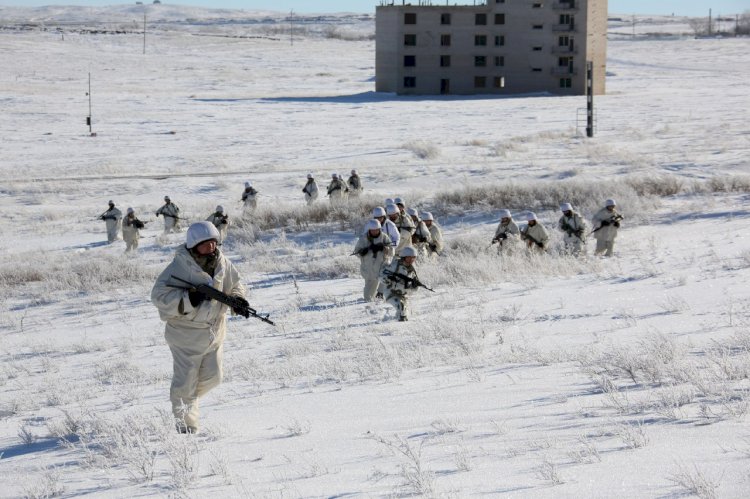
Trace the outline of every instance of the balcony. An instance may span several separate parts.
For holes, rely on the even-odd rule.
[[[551,53],[557,55],[573,55],[578,54],[578,48],[574,47],[572,48],[568,46],[556,46],[551,48]]]
[[[557,24],[552,26],[552,31],[554,32],[558,32],[573,33],[577,32],[577,27],[573,24]]]
[[[556,67],[551,69],[551,74],[557,76],[569,76],[578,74],[578,69],[575,67]]]
[[[555,10],[578,11],[578,7],[574,1],[567,2],[561,1],[554,1],[552,4],[552,8]]]

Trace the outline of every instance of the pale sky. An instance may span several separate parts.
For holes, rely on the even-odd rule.
[[[164,3],[223,8],[274,10],[282,12],[293,10],[298,13],[360,12],[372,13],[381,0],[183,0],[177,2],[162,0]],[[609,12],[615,14],[667,14],[698,16],[708,16],[709,9],[713,9],[713,14],[736,14],[750,11],[750,0],[609,0]],[[79,5],[84,6],[97,6],[136,2],[119,2],[115,0],[65,0],[61,1],[45,0],[0,0],[0,5],[7,6]],[[451,4],[473,4],[475,0],[450,0]],[[443,0],[434,0],[433,5],[439,5]],[[144,3],[151,3],[151,0],[144,0]],[[418,0],[410,0],[416,4]]]

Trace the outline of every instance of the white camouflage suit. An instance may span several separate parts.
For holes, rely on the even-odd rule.
[[[399,230],[400,239],[395,252],[397,255],[403,247],[411,245],[412,235],[416,229],[415,225],[410,216],[404,212],[400,212],[397,218],[393,222]]]
[[[380,282],[380,274],[384,265],[391,261],[393,254],[393,249],[390,238],[381,230],[378,236],[372,237],[367,230],[361,235],[355,246],[354,251],[360,259],[360,270],[365,282],[363,294],[365,302],[370,302],[374,301]],[[359,252],[367,250],[364,255]]]
[[[558,225],[559,229],[564,232],[563,239],[566,250],[575,255],[581,254],[586,252],[586,242],[585,238],[586,224],[582,217],[578,213],[573,211],[570,217],[563,214],[559,220]]]
[[[257,199],[258,191],[251,186],[246,186],[242,194],[241,199],[243,203],[244,211],[249,212],[254,211],[257,207]]]
[[[498,247],[498,252],[505,252],[512,251],[516,246],[520,236],[520,230],[515,221],[511,217],[507,223],[500,222],[496,230],[493,241],[497,241]]]
[[[162,215],[164,218],[164,233],[177,232],[180,227],[179,224],[179,213],[180,209],[175,204],[169,201],[156,211],[156,216]]]
[[[416,221],[412,219],[415,226],[415,230],[411,237],[412,246],[416,248],[420,256],[428,256],[429,246],[433,242],[431,232],[424,222],[418,219]]]
[[[386,272],[400,274],[410,278],[417,278],[416,272],[413,266],[407,267],[402,258],[395,258],[390,265],[384,267],[381,272],[381,279],[385,286],[385,301],[395,308],[400,320],[408,320],[409,310],[408,295],[417,290],[413,287],[409,287],[403,282],[397,278],[389,277]]]
[[[207,221],[212,223],[216,227],[219,232],[220,236],[219,244],[223,244],[227,236],[228,230],[230,223],[227,216],[217,211],[210,215],[206,220]]]
[[[549,240],[549,236],[545,228],[537,221],[533,226],[529,225],[521,233],[521,238],[527,243],[527,248],[536,250],[541,252],[545,251],[547,244]]]
[[[347,182],[349,197],[358,197],[363,190],[362,182],[358,174],[353,174],[348,178]]]
[[[136,225],[136,221],[140,222],[135,216],[134,214],[129,214],[122,220],[122,228],[123,238],[126,244],[126,252],[137,250],[140,236],[139,229]]]
[[[122,212],[113,205],[110,205],[110,207],[101,217],[105,222],[107,233],[108,243],[112,243],[118,239],[119,232],[122,218]]]
[[[186,247],[182,245],[177,249],[174,259],[159,276],[152,290],[151,299],[159,311],[161,320],[166,322],[165,337],[173,356],[174,370],[170,393],[173,413],[178,422],[184,421],[185,426],[195,429],[199,428],[199,398],[221,383],[222,374],[222,347],[226,332],[226,314],[229,307],[215,300],[201,302],[196,309],[191,304],[186,290],[169,287],[168,284],[183,287],[188,286],[170,277],[175,276],[195,284],[208,284],[228,295],[244,297],[246,290],[235,267],[217,249],[218,259],[213,278],[201,269]]]
[[[611,211],[604,207],[597,212],[592,219],[592,224],[595,231],[594,235],[597,241],[595,255],[603,253],[608,257],[613,255],[614,244],[618,231],[620,222],[616,220],[621,217],[615,208]]]
[[[331,204],[335,204],[340,202],[346,199],[346,190],[347,188],[343,180],[337,177],[332,179],[327,188],[327,193],[329,197]]]
[[[442,254],[444,247],[442,232],[440,226],[437,222],[433,221],[429,229],[432,241],[428,246],[428,254],[429,256]]]
[[[319,193],[319,189],[314,179],[309,178],[303,190],[304,195],[305,193],[305,198],[307,205],[312,205],[318,197]]]

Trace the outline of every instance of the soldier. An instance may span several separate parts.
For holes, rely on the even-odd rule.
[[[381,207],[375,207],[372,212],[372,218],[376,220],[381,224],[381,228],[390,239],[390,243],[394,250],[390,253],[392,255],[398,245],[400,237],[397,227],[392,221],[388,219],[386,210]],[[397,210],[396,205],[392,205],[394,210]],[[387,263],[391,263],[389,259]]]
[[[360,178],[356,169],[352,169],[351,174],[347,182],[349,194],[350,197],[358,197],[363,190],[363,186]]]
[[[416,227],[412,219],[405,211],[405,202],[400,198],[396,198],[394,201],[398,210],[394,218],[386,205],[386,210],[388,214],[388,218],[396,225],[399,230],[400,237],[396,252],[398,255],[401,249],[411,244],[412,236],[416,229]]]
[[[415,226],[415,230],[411,238],[411,244],[417,249],[419,256],[426,256],[428,253],[428,247],[432,242],[432,237],[430,231],[424,222],[420,220],[418,211],[414,208],[410,208],[407,210],[407,214],[411,219]]]
[[[383,268],[381,272],[381,279],[385,286],[386,301],[395,308],[399,321],[407,321],[409,313],[408,295],[417,289],[419,281],[413,265],[417,257],[417,250],[411,246],[407,246],[402,248],[399,254],[399,258],[394,259],[391,264]],[[395,277],[397,275],[404,276],[401,278]]]
[[[566,251],[574,255],[586,254],[586,246],[585,235],[586,225],[583,219],[578,213],[573,211],[571,203],[562,203],[560,209],[563,214],[558,222],[559,229],[565,233],[563,238]]]
[[[521,239],[526,242],[527,248],[531,249],[535,248],[540,252],[544,252],[549,238],[548,233],[542,225],[538,223],[536,215],[532,212],[529,212],[527,217],[528,223],[527,227],[521,231]]]
[[[312,173],[307,173],[307,182],[302,191],[305,195],[305,199],[308,206],[312,205],[317,198],[319,194],[319,190],[316,181],[315,181]]]
[[[109,200],[108,204],[109,208],[99,216],[99,219],[105,221],[108,243],[112,243],[117,240],[121,224],[122,214],[120,210],[116,208],[113,201]]]
[[[520,235],[520,231],[511,214],[509,210],[504,209],[499,212],[500,222],[496,230],[494,238],[492,240],[492,244],[499,243],[498,252],[506,251],[512,249],[515,244],[518,240]]]
[[[127,207],[126,216],[122,222],[122,228],[123,238],[126,243],[126,252],[135,251],[137,250],[140,236],[139,230],[145,227],[145,223],[139,220],[135,215],[133,207]]]
[[[177,249],[174,259],[159,276],[152,290],[151,299],[158,310],[161,320],[166,322],[165,337],[173,357],[173,374],[170,396],[178,433],[197,433],[199,428],[199,398],[221,383],[223,343],[226,335],[226,314],[229,307],[197,291],[184,288],[184,284],[173,278],[178,278],[196,284],[207,284],[226,294],[237,298],[247,306],[245,295],[246,291],[237,270],[218,248],[219,232],[212,223],[205,221],[192,224],[187,231],[186,243]]]
[[[428,212],[424,212],[421,219],[430,232],[432,242],[428,244],[428,256],[440,255],[442,252],[444,247],[441,227],[434,219],[432,213]]]
[[[253,187],[251,182],[249,181],[245,182],[245,188],[240,199],[243,203],[243,208],[245,212],[250,212],[254,211],[257,207],[257,199],[258,191]]]
[[[180,219],[179,214],[180,209],[173,203],[171,201],[169,195],[164,197],[165,204],[156,211],[156,216],[163,215],[164,217],[164,234],[167,234],[171,232],[176,232],[180,229],[179,222]]]
[[[359,256],[361,263],[360,268],[362,276],[365,280],[364,293],[364,301],[371,302],[375,300],[380,280],[380,273],[384,264],[392,259],[393,249],[390,238],[381,230],[381,225],[379,221],[375,219],[370,219],[365,226],[365,231],[357,242],[353,253]]]
[[[210,215],[206,220],[212,223],[217,229],[220,235],[220,237],[218,241],[218,245],[221,246],[225,240],[227,235],[229,225],[228,216],[225,211],[222,205],[218,205],[215,212]]]
[[[345,185],[340,179],[337,173],[332,173],[332,179],[327,188],[327,194],[329,197],[331,204],[336,204],[344,199],[344,193]]]
[[[596,227],[593,232],[597,241],[595,255],[603,254],[608,257],[613,255],[614,242],[618,232],[623,216],[616,211],[616,203],[612,198],[605,201],[605,207],[599,210],[592,219],[592,225]]]

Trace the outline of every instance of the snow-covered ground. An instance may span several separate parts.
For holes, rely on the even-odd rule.
[[[146,56],[139,34],[94,35],[75,32],[0,30],[3,69],[0,73],[0,252],[0,497],[60,495],[239,497],[447,496],[570,497],[746,497],[750,486],[750,323],[747,281],[750,276],[749,39],[655,39],[614,35],[609,44],[607,95],[597,97],[597,135],[586,140],[578,120],[583,97],[402,97],[374,92],[374,42],[339,40],[326,25],[311,27],[291,43],[287,33],[256,39],[257,25],[162,25],[148,34]],[[203,220],[221,203],[236,221],[225,248],[249,284],[251,304],[277,321],[275,328],[254,320],[230,318],[223,384],[204,398],[199,436],[174,435],[167,413],[171,358],[155,308],[149,302],[150,287],[185,235],[160,236],[159,218],[145,228],[138,255],[123,257],[124,243],[106,244],[103,224],[95,219],[110,199],[150,220],[167,193],[191,220]],[[324,185],[333,173],[354,169],[361,171],[368,197],[351,210],[398,195],[439,217],[450,247],[439,261],[419,264],[420,277],[438,291],[414,296],[412,321],[398,324],[387,306],[363,304],[357,259],[349,256],[361,226],[357,214],[333,213],[321,223],[304,210],[301,189],[309,171]],[[557,254],[557,203],[573,199],[587,218],[609,196],[616,196],[626,217],[613,259],[574,259]],[[489,247],[499,206],[509,208],[520,218],[533,208],[555,237],[550,256],[500,258]],[[239,195],[247,179],[261,191],[259,219],[240,223]],[[469,197],[483,187],[500,196],[515,191],[529,193],[513,206]],[[683,32],[687,20],[662,18],[657,31]],[[86,125],[90,72],[94,138]],[[365,34],[372,21],[333,26]],[[190,10],[169,20],[218,17]],[[114,9],[95,14],[110,21]]]

